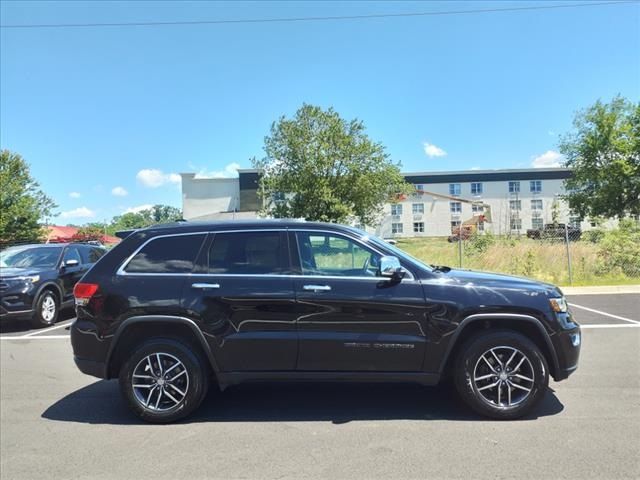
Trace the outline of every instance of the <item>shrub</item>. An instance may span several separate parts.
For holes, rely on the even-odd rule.
[[[640,275],[640,223],[629,219],[620,220],[619,228],[605,233],[600,245],[599,255],[604,261],[604,267],[609,271],[617,268],[622,271],[625,275],[632,276],[636,276]]]

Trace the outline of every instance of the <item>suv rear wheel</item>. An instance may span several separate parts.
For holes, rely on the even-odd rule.
[[[457,358],[454,376],[456,388],[464,401],[474,410],[483,415],[498,419],[514,419],[526,415],[544,397],[548,384],[548,369],[546,361],[539,348],[526,337],[516,332],[500,331],[475,337],[463,346]]]
[[[34,311],[31,320],[32,326],[36,328],[40,328],[53,325],[57,320],[59,311],[60,303],[56,294],[49,290],[44,290],[37,299]]]
[[[122,393],[133,412],[143,420],[156,423],[169,423],[187,416],[199,407],[207,392],[209,384],[209,372],[206,363],[199,354],[181,343],[172,339],[157,338],[148,341],[139,346],[125,362],[120,370],[119,380]]]

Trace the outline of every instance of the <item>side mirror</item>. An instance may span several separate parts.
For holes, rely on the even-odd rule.
[[[380,259],[379,275],[394,280],[401,280],[405,275],[405,271],[402,267],[398,258],[394,256],[382,256]]]
[[[63,265],[65,267],[73,267],[79,265],[79,264],[78,260],[74,259],[70,259],[66,261],[65,261]]]

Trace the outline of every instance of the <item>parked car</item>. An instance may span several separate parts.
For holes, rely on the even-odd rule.
[[[558,239],[563,240],[568,237],[569,241],[578,241],[581,237],[581,227],[567,226],[563,223],[552,223],[550,224],[545,224],[542,229],[528,229],[526,232],[526,237],[534,239]]]
[[[513,419],[527,414],[544,397],[550,375],[559,382],[577,369],[581,338],[580,329],[558,287],[523,278],[430,266],[415,259],[389,243],[354,228],[333,224],[262,220],[213,223],[184,223],[150,227],[130,234],[98,262],[75,287],[77,319],[70,330],[75,362],[83,373],[106,379],[119,378],[121,390],[132,411],[144,420],[161,423],[174,421],[192,413],[201,403],[211,383],[222,389],[246,381],[322,381],[411,382],[432,386],[451,376],[463,400],[480,414],[499,419]]]
[[[29,319],[34,327],[45,327],[55,323],[61,309],[73,305],[73,288],[77,282],[87,271],[106,251],[103,247],[85,244],[57,244],[34,244],[9,247],[0,251],[0,320],[11,318]]]

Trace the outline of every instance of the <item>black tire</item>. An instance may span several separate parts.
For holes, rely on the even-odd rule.
[[[120,370],[119,381],[121,391],[130,408],[140,418],[151,423],[170,423],[186,417],[192,413],[199,407],[207,393],[210,381],[210,368],[199,352],[174,339],[154,338],[145,342],[135,349],[125,361]],[[166,376],[162,379],[141,379],[137,377],[136,384],[147,383],[154,385],[156,394],[151,393],[151,388],[133,388],[134,371],[138,368],[137,373],[141,373],[141,368],[145,367],[142,362],[149,357],[152,357],[150,369],[153,377],[158,377],[156,354],[159,354],[166,371],[176,364],[175,359],[183,365],[173,369],[181,377],[175,381],[175,391]],[[151,400],[146,407],[143,403],[145,399],[140,396],[142,391],[150,391]],[[177,392],[182,392],[186,394],[182,398]],[[155,408],[156,401],[161,402],[156,405],[162,410]],[[150,373],[148,367],[145,373]],[[162,380],[162,387],[158,386]],[[183,368],[187,374],[182,373]],[[175,404],[176,399],[180,402]],[[184,381],[186,376],[186,386]]]
[[[549,380],[547,363],[539,348],[525,336],[516,332],[506,330],[478,335],[469,340],[461,349],[455,361],[454,382],[457,390],[463,401],[479,414],[496,419],[506,420],[519,418],[530,412],[545,395]],[[487,354],[488,362],[481,357]],[[514,357],[508,362],[515,350]],[[518,365],[518,371],[513,370]],[[495,387],[488,386],[497,383]]]
[[[60,302],[57,295],[50,290],[44,290],[37,299],[35,303],[35,309],[31,318],[31,325],[35,328],[42,328],[55,324],[58,318],[60,309]]]

